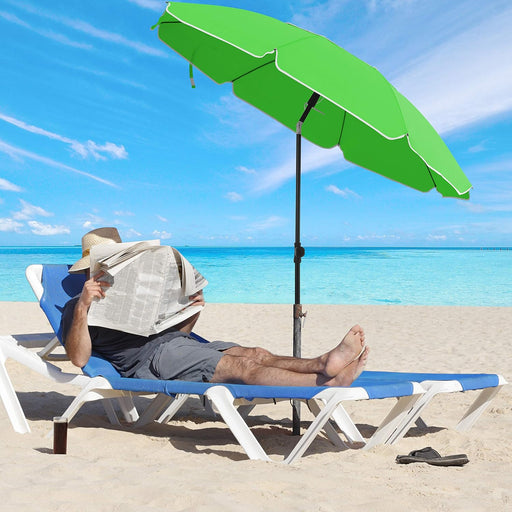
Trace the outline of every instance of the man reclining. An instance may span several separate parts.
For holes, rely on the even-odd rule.
[[[179,324],[157,334],[145,337],[103,327],[89,326],[87,319],[88,311],[93,301],[103,299],[108,291],[109,283],[102,280],[103,272],[90,276],[90,250],[93,245],[103,243],[122,243],[116,228],[95,229],[82,237],[82,258],[69,269],[71,273],[86,272],[87,279],[80,295],[72,299],[65,305],[62,317],[62,332],[65,349],[73,364],[79,367],[85,366],[93,350],[110,362],[123,377],[170,380],[176,379],[203,382],[223,382],[281,386],[348,386],[361,374],[368,360],[369,349],[365,344],[365,335],[363,329],[357,325],[351,328],[338,345],[331,350],[317,357],[309,359],[275,355],[261,347],[243,347],[236,343],[221,341],[202,343],[193,338],[190,334],[199,317],[198,313]],[[205,305],[202,291],[189,298],[196,304]]]

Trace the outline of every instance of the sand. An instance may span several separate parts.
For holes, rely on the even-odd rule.
[[[72,387],[53,383],[10,360],[6,365],[33,433],[21,435],[13,431],[2,404],[0,408],[1,449],[0,492],[3,511],[141,511],[152,510],[192,511],[333,511],[369,510],[453,511],[512,510],[512,386],[505,387],[469,433],[460,433],[453,428],[476,394],[472,392],[441,395],[435,398],[423,415],[427,428],[414,427],[404,439],[392,446],[380,446],[367,451],[335,449],[323,436],[315,440],[303,458],[291,466],[248,460],[226,426],[205,414],[198,401],[192,401],[173,422],[165,425],[154,424],[136,430],[109,425],[100,403],[87,403],[69,426],[67,455],[52,454],[51,420],[68,406],[77,391]],[[512,308],[388,306],[304,306],[308,312],[303,332],[303,356],[312,356],[330,349],[354,323],[362,324],[372,349],[368,370],[495,372],[512,381]],[[234,340],[249,346],[262,345],[277,353],[291,354],[292,333],[291,306],[208,304],[195,331],[208,338]],[[286,403],[257,407],[251,421],[256,435],[273,460],[281,460],[297,441],[290,433],[290,406]],[[0,303],[0,334],[47,332],[51,330],[36,303],[4,303]],[[471,461],[464,467],[439,468],[424,464],[396,465],[395,456],[430,445],[443,454],[466,453]],[[393,399],[349,403],[345,406],[365,436],[370,436],[393,404]],[[60,364],[68,371],[75,371],[69,362]],[[303,419],[305,425],[312,417],[304,410]],[[145,405],[148,399],[138,399],[138,405]]]

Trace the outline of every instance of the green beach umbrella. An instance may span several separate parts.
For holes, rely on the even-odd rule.
[[[301,136],[323,148],[340,147],[346,160],[425,193],[434,188],[445,197],[468,198],[471,185],[440,136],[419,111],[382,76],[380,72],[324,37],[267,16],[241,9],[218,6],[170,2],[158,23],[158,36],[166,44],[217,83],[233,82],[233,93],[297,133],[296,193],[294,355],[300,357],[300,261],[305,252],[300,243],[300,149]]]

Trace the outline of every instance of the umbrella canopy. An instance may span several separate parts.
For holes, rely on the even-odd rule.
[[[218,6],[170,2],[157,25],[160,39],[217,83],[232,82],[235,95],[263,111],[294,131],[312,95],[318,100],[301,127],[302,135],[314,144],[325,148],[340,147],[345,158],[353,163],[423,192],[436,188],[445,197],[469,198],[470,183],[443,141],[424,116],[375,69],[324,37],[264,15],[240,9]]]

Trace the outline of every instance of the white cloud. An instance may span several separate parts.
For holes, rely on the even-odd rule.
[[[70,229],[64,226],[44,224],[36,221],[28,221],[27,223],[31,229],[32,233],[36,235],[43,236],[50,236],[62,234],[70,234]]]
[[[427,236],[427,240],[434,241],[443,241],[447,239],[447,236],[445,235],[436,235],[430,234]]]
[[[120,211],[116,211],[113,213],[117,216],[134,216],[135,214],[133,212],[129,211],[124,211],[118,210]]]
[[[471,153],[477,153],[482,152],[488,150],[487,146],[486,148],[486,142],[488,141],[482,141],[482,142],[473,146],[469,148],[468,147],[468,152]]]
[[[160,231],[158,230],[154,230],[152,234],[154,237],[160,239],[164,240],[172,238],[172,234],[164,230]]]
[[[85,229],[90,230],[103,226],[105,224],[103,219],[94,213],[86,213],[85,215],[86,219],[81,226]]]
[[[482,203],[474,203],[466,201],[462,202],[462,207],[473,213],[481,214],[479,213],[500,212],[512,212],[512,190],[505,190],[492,194],[493,193],[482,194]]]
[[[347,16],[355,10],[348,0],[326,0],[322,2],[306,2],[305,7],[301,11],[294,14],[291,20],[292,23],[298,26],[318,33],[330,28],[334,20]],[[368,11],[373,14],[380,10],[387,9],[400,9],[419,0],[363,0]],[[364,3],[360,0],[355,0],[355,4]]]
[[[316,32],[324,30],[333,19],[339,16],[344,9],[346,9],[346,2],[338,0],[328,0],[321,3],[316,3],[310,6],[305,7],[302,11],[297,13],[292,16],[291,23],[305,29],[312,30]]]
[[[168,219],[160,215],[156,215],[157,218],[162,222],[168,222]]]
[[[213,241],[224,241],[232,242],[236,243],[240,241],[240,238],[236,235],[212,235],[204,236],[202,235],[198,237],[202,240]]]
[[[82,175],[94,180],[115,188],[119,188],[118,186],[107,180],[105,180],[92,174],[79,170],[48,158],[16,147],[6,143],[0,139],[0,151],[7,154],[17,160],[28,158],[42,163],[49,166]]]
[[[23,226],[23,224],[14,220],[10,218],[0,218],[0,232],[18,232]]]
[[[160,57],[168,57],[168,54],[164,51],[140,42],[129,39],[122,35],[117,33],[99,29],[88,23],[83,21],[66,18],[60,18],[56,17],[55,20],[59,21],[65,25],[90,36],[101,40],[133,49],[140,53]]]
[[[274,215],[260,221],[255,222],[250,225],[250,228],[257,231],[263,231],[276,228],[284,225],[287,223],[287,219],[279,216]]]
[[[244,166],[238,166],[237,165],[236,170],[245,174],[256,174],[256,172],[254,169],[250,169]]]
[[[243,196],[236,192],[228,192],[224,197],[228,199],[229,201],[234,202],[239,202],[243,200]]]
[[[495,233],[507,235],[509,236],[504,240],[504,244],[509,245],[510,237],[512,233],[512,218],[507,218],[505,219],[500,219],[477,223],[473,223],[469,226],[471,226],[473,232],[485,233],[487,237],[491,233]]]
[[[512,66],[506,64],[512,61],[512,7],[490,17],[482,19],[479,24],[447,40],[414,62],[409,69],[394,81],[395,86],[425,115],[438,131],[446,133],[512,110]]]
[[[134,88],[147,90],[149,88],[145,85],[132,80],[126,79],[121,76],[117,74],[104,71],[84,66],[76,65],[76,63],[65,61],[58,63],[72,70],[90,74],[123,84]]]
[[[138,238],[142,236],[142,234],[132,228],[124,232],[122,239]]]
[[[325,187],[325,190],[331,192],[344,198],[352,197],[357,198],[362,197],[355,192],[347,188],[343,189],[341,189],[335,185],[332,184]]]
[[[103,145],[95,143],[94,141],[89,140],[84,144],[74,140],[71,146],[75,152],[85,158],[91,155],[97,160],[106,160],[107,156],[116,159],[124,159],[128,158],[128,154],[124,146],[125,145],[119,145],[109,142],[104,143]]]
[[[165,10],[167,2],[162,0],[128,0],[128,2],[139,6],[148,9],[152,10],[156,12],[163,12]]]
[[[474,201],[458,201],[459,208],[463,208],[473,213],[506,212],[512,211],[512,184],[510,177],[512,170],[512,158],[506,157],[493,161],[485,161],[468,167],[468,172],[474,177],[475,189],[473,196]]]
[[[43,29],[40,27],[31,25],[10,12],[0,11],[0,17],[10,22],[27,29],[44,37],[58,42],[65,45],[82,49],[90,50],[94,47],[92,45],[75,41],[72,40],[63,34],[48,30]]]
[[[47,217],[51,216],[54,214],[45,210],[41,207],[33,205],[21,199],[20,200],[20,204],[21,202],[22,209],[18,212],[13,213],[13,218],[17,220],[25,220],[40,216]]]
[[[234,147],[246,145],[255,145],[260,144],[281,131],[286,130],[282,125],[262,112],[233,95],[221,97],[218,103],[204,105],[203,109],[208,113],[215,117],[217,121],[215,128],[206,129],[203,136],[220,146]]]
[[[462,206],[468,210],[473,213],[485,213],[489,210],[488,209],[487,207],[481,204],[476,203],[467,201],[462,201]]]
[[[400,239],[400,236],[396,235],[384,235],[372,234],[370,235],[358,235],[356,238],[359,240],[383,240],[387,239],[396,240]]]
[[[380,9],[398,9],[402,8],[407,5],[419,1],[417,0],[366,0],[368,10],[371,12],[375,12]]]
[[[315,146],[311,144],[303,145],[301,162],[302,174],[318,170],[332,164],[336,164],[339,170],[348,167],[350,164],[343,159],[341,150],[337,147],[330,149],[326,149]],[[279,187],[286,181],[295,177],[295,152],[279,165],[266,171],[260,171],[258,180],[255,186],[255,190],[260,192],[273,190]]]
[[[102,145],[96,143],[90,140],[84,143],[46,130],[36,126],[28,124],[23,121],[17,119],[0,113],[0,119],[26,131],[68,144],[74,152],[84,158],[91,156],[98,160],[106,160],[108,156],[115,159],[125,159],[129,156],[123,145],[117,145],[108,141]]]
[[[162,57],[169,57],[168,53],[147,44],[130,39],[121,34],[97,28],[89,23],[76,18],[70,18],[53,13],[45,10],[39,6],[37,8],[25,3],[14,2],[10,2],[18,8],[30,13],[63,25],[85,34],[93,38],[126,47],[147,55]]]
[[[20,187],[7,180],[0,178],[0,190],[10,191],[17,192],[21,192],[23,189]]]
[[[512,172],[512,158],[502,158],[504,159],[493,161],[487,161],[468,167],[472,174],[479,173],[487,174],[488,173],[508,173]]]

